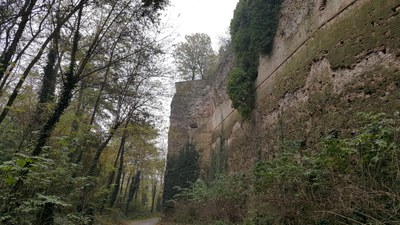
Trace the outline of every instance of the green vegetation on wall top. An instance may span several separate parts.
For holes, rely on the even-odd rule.
[[[272,50],[273,42],[277,27],[281,3],[281,0],[240,0],[236,7],[233,18],[230,25],[230,31],[233,49],[236,56],[236,64],[239,69],[234,69],[229,76],[228,87],[228,94],[232,101],[232,106],[238,110],[243,117],[248,117],[249,112],[252,110],[254,99],[250,96],[254,95],[252,85],[247,84],[248,81],[254,81],[257,76],[258,59],[260,54],[268,54]],[[242,84],[242,80],[246,80],[246,85]],[[240,74],[240,80],[238,78]]]

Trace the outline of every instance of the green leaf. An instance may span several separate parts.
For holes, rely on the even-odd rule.
[[[24,167],[26,164],[26,160],[24,159],[18,159],[17,158],[16,163],[19,167]]]
[[[70,206],[71,205],[61,200],[59,197],[50,195],[44,195],[38,194],[38,198],[42,201],[43,205],[45,203],[52,203],[52,204],[61,206],[66,207]]]
[[[16,182],[15,178],[11,176],[7,176],[5,179],[6,184],[10,186],[14,185]]]

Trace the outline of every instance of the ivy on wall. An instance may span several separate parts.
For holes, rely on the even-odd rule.
[[[219,148],[213,149],[211,151],[211,155],[210,172],[209,177],[212,181],[213,180],[219,176],[226,173],[228,165],[228,159],[227,150],[225,144],[225,138],[222,134],[220,138]]]
[[[168,157],[165,175],[164,191],[163,196],[163,200],[164,210],[166,214],[173,206],[172,200],[174,200],[175,196],[180,193],[180,190],[190,187],[199,177],[200,170],[199,165],[199,154],[194,143],[188,141],[180,150],[177,154]]]
[[[237,68],[233,69],[229,76],[228,85],[228,94],[232,101],[232,105],[244,118],[248,118],[254,105],[253,89],[252,82],[257,78],[258,58],[260,54],[268,54],[272,51],[273,41],[277,28],[279,17],[280,7],[283,0],[240,0],[237,5],[230,26],[230,31],[233,49],[236,57],[236,62]]]

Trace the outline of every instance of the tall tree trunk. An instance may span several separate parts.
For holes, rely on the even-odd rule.
[[[152,188],[152,198],[151,209],[151,213],[155,212],[154,211],[154,206],[155,200],[157,189],[157,181],[153,181]]]
[[[132,177],[133,175],[133,173],[130,173],[128,177],[127,183],[126,185],[124,194],[121,201],[122,203],[125,202],[125,201],[127,194],[129,191],[131,183],[133,183]]]
[[[116,178],[114,184],[112,192],[110,198],[109,206],[112,207],[113,207],[119,191],[120,184],[122,172],[123,166],[124,151],[125,149],[123,146],[122,149],[120,156],[120,162]]]
[[[195,80],[195,72],[196,71],[192,70],[192,80]]]
[[[121,183],[120,190],[121,196],[123,192],[123,186],[125,181],[126,175],[125,169],[122,174]]]
[[[41,109],[40,104],[42,104],[49,103],[54,101],[56,85],[57,77],[56,63],[58,58],[58,52],[60,36],[60,30],[57,30],[54,38],[53,41],[52,45],[49,50],[47,57],[47,63],[45,67],[44,68],[44,72],[42,80],[42,85],[39,92],[38,103],[38,110],[37,114],[40,114],[42,111],[42,107]]]
[[[137,206],[138,201],[138,197],[139,197],[137,193],[139,193],[140,189],[139,191],[139,187],[137,191],[136,189],[136,195],[134,197],[134,201],[133,201],[135,206],[136,204]]]
[[[56,108],[53,113],[44,126],[41,131],[36,145],[32,153],[33,156],[37,156],[41,153],[42,149],[50,135],[56,124],[59,120],[64,111],[68,106],[72,97],[72,93],[75,87],[78,80],[74,73],[74,69],[76,60],[76,56],[79,40],[79,36],[80,24],[83,10],[83,6],[79,9],[78,15],[77,22],[72,45],[71,60],[68,72],[66,74],[66,79],[61,96]],[[45,207],[44,212],[47,212],[39,215],[38,221],[50,221],[42,224],[51,225],[55,222],[53,220],[54,208],[54,204],[50,204],[46,209],[46,204]]]
[[[141,178],[141,171],[137,171],[128,194],[128,198],[126,204],[125,210],[125,214],[128,214],[130,204],[135,196],[140,184]]]
[[[40,48],[36,55],[30,62],[27,67],[22,74],[7,102],[5,107],[4,107],[2,112],[0,115],[0,124],[4,121],[5,117],[9,114],[10,109],[18,95],[18,93],[22,87],[23,84],[26,79],[30,73],[31,70],[37,62],[41,57],[48,43],[53,39],[56,34],[61,28],[62,25],[65,24],[68,19],[78,10],[82,9],[85,2],[89,1],[87,0],[81,0],[77,6],[70,12],[63,19],[57,26],[51,34],[43,43]],[[71,51],[71,55],[72,57],[72,53]],[[73,77],[73,72],[72,75]]]
[[[110,130],[110,132],[105,140],[97,147],[94,158],[93,158],[87,173],[87,176],[93,176],[95,172],[97,165],[98,162],[103,151],[106,147],[114,135],[116,131],[119,127],[121,123],[122,122],[115,122],[115,123],[113,126]]]
[[[82,7],[81,6],[78,13],[76,29],[74,34],[71,53],[71,58],[69,67],[67,73],[65,74],[66,80],[64,83],[62,92],[59,100],[55,109],[50,117],[40,132],[40,134],[36,145],[32,153],[33,156],[36,156],[40,154],[42,150],[42,148],[46,143],[48,138],[49,138],[52,131],[67,107],[69,106],[70,101],[72,97],[73,90],[75,89],[76,85],[79,80],[78,76],[74,74],[74,71],[78,46],[80,35],[79,33],[81,20],[83,9],[83,1],[81,1]]]
[[[124,170],[122,174],[121,183],[119,192],[120,194],[117,199],[117,203],[115,203],[119,206],[123,205],[122,204],[123,197],[124,185],[126,177],[126,171]]]
[[[35,131],[41,127],[47,118],[49,112],[47,104],[52,103],[54,101],[56,85],[57,72],[56,68],[56,64],[58,57],[58,53],[60,34],[60,30],[57,30],[51,46],[48,53],[47,58],[47,63],[43,69],[44,71],[40,90],[38,96],[38,103],[34,114],[31,119],[31,121],[28,126],[24,129],[21,141],[18,148],[18,152],[22,149],[25,143],[31,141],[33,137],[32,131]]]
[[[127,127],[129,123],[129,121],[128,119],[125,125],[125,129],[122,136],[120,146],[120,151],[119,166],[114,184],[113,190],[111,194],[110,199],[109,206],[112,207],[113,207],[118,194],[120,185],[121,177],[123,169],[124,160],[125,144],[127,136]]]
[[[74,119],[72,122],[71,127],[71,133],[73,134],[77,134],[75,133],[79,132],[81,119],[84,112],[84,90],[86,86],[86,84],[85,80],[81,80],[80,87],[78,93],[77,104],[75,112]],[[81,160],[82,159],[84,146],[81,145],[81,144],[77,144],[75,152],[70,152],[69,157],[71,161],[72,162],[76,162],[74,163],[79,164]]]
[[[123,146],[124,143],[122,142],[122,138],[120,144],[120,145],[118,149],[117,155],[115,159],[113,164],[113,168],[116,168],[117,166],[118,161],[120,157],[120,156]],[[107,187],[110,187],[114,181],[115,174],[115,170],[112,170],[109,176],[109,178],[108,182]]]
[[[161,205],[162,201],[161,196],[158,196],[157,199],[156,211],[159,212],[161,212],[162,208],[162,203]]]
[[[71,126],[71,132],[74,133],[78,132],[79,130],[79,124],[82,116],[84,112],[84,90],[86,87],[86,83],[84,79],[80,81],[80,87],[78,91],[78,96],[77,100],[78,100],[75,112],[74,119]]]

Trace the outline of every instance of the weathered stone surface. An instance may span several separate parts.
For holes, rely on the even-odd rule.
[[[226,63],[220,68],[221,74],[212,81],[200,81],[177,84],[177,93],[172,104],[170,133],[169,138],[169,150],[171,155],[185,141],[192,139],[201,146],[203,159],[203,173],[221,171],[221,167],[229,172],[249,170],[256,160],[273,158],[287,141],[298,141],[304,144],[305,149],[319,151],[318,142],[333,131],[345,137],[358,129],[358,112],[384,112],[397,115],[400,110],[400,2],[396,0],[377,1],[373,0],[322,0],[292,1],[286,0],[283,5],[282,14],[272,53],[268,56],[260,57],[259,75],[255,83],[256,90],[256,105],[250,121],[243,121],[235,110],[230,107],[230,101],[226,94],[226,74],[232,66],[232,60]],[[198,128],[192,128],[195,122]]]

